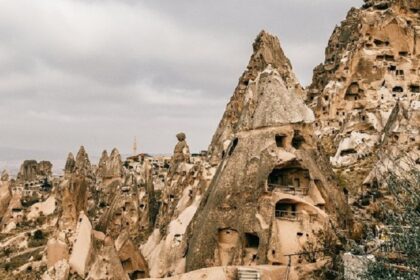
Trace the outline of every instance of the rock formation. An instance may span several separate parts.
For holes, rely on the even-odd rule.
[[[93,251],[93,246],[92,227],[90,222],[87,216],[82,212],[80,213],[79,219],[75,236],[75,242],[74,242],[71,255],[69,259],[69,263],[72,270],[76,272],[83,278],[85,277],[88,272],[88,266],[93,257],[92,255]]]
[[[149,276],[148,265],[138,248],[137,248],[129,237],[129,234],[126,232],[122,232],[115,242],[115,247],[124,270],[130,277],[132,279],[136,279],[145,278]]]
[[[414,162],[419,160],[419,142],[420,106],[418,96],[420,92],[419,66],[420,40],[419,1],[367,1],[361,9],[352,9],[340,26],[335,28],[327,46],[325,62],[314,69],[313,81],[308,91],[307,103],[314,109],[316,117],[316,133],[341,178],[342,184],[354,193],[360,192],[362,184],[372,168],[378,161],[383,161],[382,155],[397,157],[408,153]],[[366,182],[369,186],[372,180]]]
[[[101,157],[99,161],[98,166],[96,173],[96,175],[98,178],[102,178],[106,176],[107,168],[107,164],[109,160],[109,158],[108,154],[106,150],[105,149],[102,153]]]
[[[259,73],[263,71],[269,64],[278,72],[285,84],[285,87],[291,92],[300,96],[304,96],[304,91],[291,70],[292,68],[290,62],[285,56],[278,40],[263,30],[257,37],[253,45],[253,54],[251,57],[246,70],[242,75],[231,99],[227,105],[222,119],[213,137],[208,151],[212,158],[212,163],[217,164],[223,156],[226,151],[227,147],[231,141],[234,133],[236,133],[240,117],[247,101],[246,93],[249,82],[256,79]]]
[[[52,166],[51,162],[47,161],[40,161],[39,163],[35,160],[25,160],[22,164],[20,168],[20,170],[17,176],[18,179],[22,181],[32,181],[36,180],[40,177],[47,177],[52,175]]]
[[[152,223],[152,232],[148,238],[146,243],[142,246],[142,252],[149,264],[150,277],[160,277],[169,276],[185,272],[185,253],[187,246],[185,239],[185,234],[188,226],[192,219],[215,172],[215,168],[210,166],[207,162],[199,160],[191,163],[187,144],[185,142],[185,133],[176,135],[179,141],[174,150],[174,154],[171,161],[171,166],[159,201],[154,203],[157,207],[153,207],[149,210],[157,209],[158,213],[156,218],[151,219],[156,221]]]
[[[69,153],[67,158],[65,166],[64,171],[65,176],[68,176],[74,172],[76,161],[75,163],[74,155],[71,153]]]
[[[0,222],[3,218],[3,217],[7,210],[10,201],[12,197],[8,175],[6,171],[3,171],[1,176],[0,185]]]
[[[53,175],[51,162],[30,160],[23,161],[17,179],[3,171],[0,181],[0,278],[57,280],[80,279],[141,279],[146,277],[176,279],[236,279],[243,276],[265,279],[313,279],[311,272],[325,266],[328,261],[323,243],[317,239],[320,234],[328,232],[337,244],[330,254],[343,257],[344,262],[363,271],[366,267],[365,258],[341,251],[358,241],[357,249],[374,247],[381,225],[374,215],[378,200],[392,202],[386,194],[373,191],[381,186],[377,175],[391,168],[404,172],[407,159],[418,169],[420,149],[419,125],[420,63],[420,0],[366,0],[360,9],[351,9],[346,18],[334,31],[328,43],[325,62],[315,68],[312,83],[306,90],[299,84],[277,38],[264,31],[257,36],[247,68],[240,78],[212,140],[208,152],[190,153],[185,133],[177,133],[178,142],[171,157],[135,153],[123,161],[117,149],[103,152],[97,167],[91,164],[87,153],[82,145],[75,158],[70,152],[64,168],[64,176]],[[306,250],[317,253],[314,259],[308,260]],[[375,237],[367,242],[361,242],[368,233]],[[352,270],[347,268],[343,272],[350,276]]]
[[[324,228],[330,223],[337,223],[344,227],[348,226],[351,216],[342,191],[337,186],[333,180],[333,173],[319,151],[313,137],[312,125],[314,118],[312,111],[305,105],[302,98],[296,91],[296,87],[289,88],[287,77],[294,77],[286,57],[280,57],[277,64],[289,66],[281,72],[269,65],[255,74],[244,87],[242,109],[236,117],[237,121],[230,142],[217,171],[190,227],[186,265],[187,271],[212,266],[269,264],[287,265],[289,260],[287,255],[300,253],[306,241],[314,237],[314,233]],[[276,38],[263,31],[257,38],[254,47],[261,41],[272,42],[273,51],[265,50],[269,53],[275,52],[283,54]],[[301,260],[292,257],[292,265]],[[216,136],[225,128],[219,127]]]
[[[74,167],[74,172],[75,174],[84,176],[87,178],[93,178],[93,172],[91,164],[88,155],[85,150],[86,149],[82,146],[81,146],[77,154]]]

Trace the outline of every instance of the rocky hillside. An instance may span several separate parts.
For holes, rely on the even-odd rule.
[[[335,28],[327,46],[325,61],[315,68],[312,83],[306,90],[300,85],[277,37],[263,31],[255,39],[249,64],[240,78],[211,142],[208,153],[190,154],[186,133],[177,134],[172,157],[153,157],[143,153],[123,159],[117,149],[103,152],[98,164],[92,164],[83,145],[76,155],[69,153],[62,176],[53,176],[51,162],[29,160],[23,161],[17,178],[11,178],[5,170],[0,177],[0,279],[33,279],[56,280],[81,279],[99,280],[106,279],[286,279],[334,279],[343,275],[348,279],[362,279],[349,270],[355,268],[361,270],[366,266],[362,259],[369,251],[382,251],[393,233],[384,234],[384,214],[394,210],[395,203],[383,175],[390,170],[408,182],[408,168],[419,169],[420,139],[420,0],[366,0],[362,7],[351,9],[343,22]],[[404,258],[399,254],[395,265],[400,269],[413,269],[402,265]],[[418,194],[418,180],[414,184],[412,195]],[[379,205],[387,205],[386,212],[378,211]],[[389,256],[396,251],[387,247]],[[353,256],[354,252],[361,252],[362,256]]]
[[[334,31],[328,43],[324,63],[315,68],[313,81],[307,92],[307,102],[314,110],[317,120],[315,124],[316,134],[324,148],[331,158],[331,162],[342,180],[342,184],[346,186],[354,193],[360,192],[363,185],[372,185],[374,180],[373,176],[367,177],[378,161],[384,161],[382,154],[394,157],[408,153],[414,162],[419,162],[420,138],[419,134],[420,114],[420,22],[419,13],[420,1],[365,1],[363,8],[350,10],[345,20]]]

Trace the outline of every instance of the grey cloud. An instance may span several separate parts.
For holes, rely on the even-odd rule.
[[[360,6],[361,0],[338,1],[334,0],[269,0],[265,1],[239,0],[224,1],[102,0],[5,0],[0,3],[0,160],[11,161],[44,154],[62,160],[69,151],[74,151],[84,143],[92,156],[98,155],[103,148],[117,147],[124,153],[129,153],[132,140],[137,135],[140,149],[152,153],[170,153],[176,141],[174,134],[181,130],[187,133],[191,149],[195,151],[206,148],[237,82],[250,57],[254,38],[262,28],[277,35],[302,84],[309,84],[314,67],[323,60],[324,49],[334,26],[342,20],[350,6]]]

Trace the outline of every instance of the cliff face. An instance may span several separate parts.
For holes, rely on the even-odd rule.
[[[314,238],[314,233],[324,228],[330,221],[334,223],[338,214],[341,218],[342,227],[352,218],[343,194],[334,182],[332,172],[328,164],[323,165],[322,154],[317,149],[313,136],[312,124],[315,119],[313,113],[305,104],[295,87],[290,88],[290,77],[294,77],[290,65],[284,55],[276,38],[264,32],[258,36],[256,42],[267,40],[272,43],[264,48],[265,53],[281,53],[286,67],[278,71],[276,65],[267,65],[248,80],[241,97],[241,110],[236,112],[236,121],[234,129],[219,127],[218,131],[230,131],[232,139],[223,154],[223,158],[206,194],[190,226],[186,267],[188,271],[210,266],[270,264],[287,264],[289,258],[284,255],[298,253],[307,241]],[[256,57],[260,50],[256,48],[251,60]],[[226,112],[220,124],[225,123]],[[293,259],[291,263],[296,264],[297,259]],[[233,99],[239,94],[235,91]]]
[[[225,112],[213,137],[208,150],[212,159],[212,163],[217,164],[220,160],[226,150],[227,146],[232,139],[233,135],[238,129],[237,125],[243,109],[247,102],[245,94],[250,81],[255,80],[258,74],[266,68],[270,64],[279,74],[284,82],[286,87],[292,92],[298,95],[303,95],[303,89],[299,83],[291,70],[292,68],[290,62],[283,53],[278,39],[274,36],[264,31],[262,31],[257,37],[253,45],[253,53],[248,64],[247,68],[242,75],[232,97],[226,107]]]
[[[418,161],[420,140],[419,133],[420,115],[419,110],[420,78],[420,24],[419,13],[420,1],[367,1],[361,9],[352,9],[340,26],[335,29],[329,41],[324,63],[315,68],[313,81],[308,90],[307,102],[316,114],[316,135],[331,158],[331,162],[349,189],[356,192],[363,183],[370,184],[370,179],[364,180],[378,160],[383,161],[383,156],[390,157],[407,154],[414,162]]]

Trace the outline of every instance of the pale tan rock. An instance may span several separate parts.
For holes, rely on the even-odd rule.
[[[176,165],[182,162],[188,162],[190,158],[189,148],[187,143],[186,142],[186,137],[185,133],[181,132],[176,135],[177,138],[179,142],[176,145],[174,149],[173,159],[172,160],[174,165]]]
[[[65,176],[69,176],[74,172],[75,166],[75,162],[74,155],[71,153],[69,153],[67,158],[64,170]]]
[[[279,264],[287,265],[289,260],[285,255],[292,254],[301,251],[308,240],[315,237],[314,233],[327,229],[326,225],[331,221],[338,226],[345,228],[349,226],[352,218],[342,190],[338,187],[333,179],[333,172],[326,159],[318,149],[313,134],[312,124],[315,120],[312,112],[304,103],[302,96],[296,92],[296,88],[290,88],[287,77],[295,77],[291,72],[291,67],[281,68],[282,72],[268,64],[265,68],[254,74],[254,80],[248,82],[243,94],[242,110],[238,113],[234,131],[224,127],[219,127],[213,139],[218,139],[220,131],[231,131],[231,141],[225,151],[217,173],[210,184],[211,188],[207,194],[205,203],[201,203],[188,229],[188,247],[186,259],[186,271],[191,271],[210,266]],[[223,118],[221,124],[229,125]],[[291,264],[296,265],[298,260],[294,259]],[[279,48],[278,42],[272,47]],[[279,52],[275,49],[268,53]]]
[[[75,162],[74,171],[75,174],[84,176],[88,178],[93,178],[93,172],[91,164],[88,155],[85,150],[84,146],[81,146],[77,154]]]
[[[70,267],[67,261],[65,260],[61,260],[56,262],[54,266],[48,269],[44,274],[42,279],[45,280],[67,280],[69,277]]]
[[[149,276],[148,266],[147,263],[139,250],[130,239],[128,232],[122,232],[115,242],[115,247],[124,270],[130,277],[136,279],[145,278]]]
[[[69,262],[71,269],[77,273],[80,277],[84,278],[88,272],[88,267],[92,259],[93,248],[92,231],[92,227],[90,222],[87,216],[82,212],[81,212],[78,219],[78,223],[76,231],[75,240],[72,248],[72,252],[70,257]]]
[[[237,130],[237,126],[241,115],[247,101],[247,92],[249,92],[249,86],[266,67],[270,65],[278,72],[286,88],[293,94],[304,96],[304,92],[302,87],[291,70],[292,66],[284,54],[279,42],[278,38],[265,31],[261,31],[257,37],[253,45],[253,53],[248,64],[247,68],[241,77],[233,95],[226,107],[225,112],[213,137],[210,145],[208,151],[212,159],[212,164],[217,164],[223,156],[223,153],[226,152],[224,148],[224,142],[232,140],[233,135]]]
[[[69,249],[65,239],[65,234],[61,232],[57,238],[48,239],[46,255],[47,253],[47,266],[48,268],[55,267],[56,263],[63,260],[68,261],[69,257]]]
[[[128,280],[130,279],[127,274],[124,270],[122,266],[117,253],[115,249],[112,240],[110,243],[105,245],[95,257],[95,260],[86,278],[84,279],[91,280],[102,280],[115,279]]]
[[[418,70],[420,47],[420,21],[418,15],[419,1],[376,1],[367,1],[361,9],[351,9],[346,19],[334,31],[330,38],[324,63],[315,68],[313,81],[308,90],[307,103],[314,109],[317,120],[315,133],[330,157],[333,165],[337,170],[346,186],[354,194],[363,192],[365,178],[377,164],[384,161],[383,157],[397,157],[408,153],[415,162],[419,160],[420,154],[417,148],[420,143],[419,131],[420,121],[420,109],[417,105],[420,88],[420,78]]]
[[[10,183],[6,180],[2,180],[4,179],[6,179],[6,176],[2,176],[2,179],[0,182],[0,221],[1,221],[8,208],[10,200],[11,200],[12,196],[11,190],[10,187]]]

